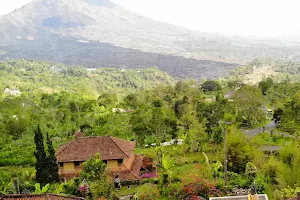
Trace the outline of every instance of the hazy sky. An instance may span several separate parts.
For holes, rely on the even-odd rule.
[[[279,36],[284,35],[288,36],[296,33],[300,33],[300,28],[298,20],[300,17],[300,12],[298,11],[300,7],[300,2],[297,0],[113,0],[124,6],[143,15],[154,19],[197,30],[211,32],[216,32],[231,33],[243,35],[274,36]],[[0,14],[4,14],[12,11],[13,9],[18,8],[27,3],[31,0],[0,0]]]
[[[24,5],[30,2],[32,0],[0,0],[0,15],[2,15],[10,12],[17,8],[19,8]]]

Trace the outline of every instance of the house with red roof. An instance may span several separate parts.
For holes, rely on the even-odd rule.
[[[109,136],[90,136],[88,137],[78,137],[71,142],[60,147],[56,155],[57,161],[59,165],[59,173],[61,177],[65,179],[69,179],[73,177],[79,176],[79,171],[83,170],[83,163],[90,158],[95,156],[98,152],[100,155],[102,160],[107,166],[106,168],[112,177],[118,175],[122,182],[123,181],[138,180],[140,176],[140,172],[143,167],[143,163],[144,157],[141,155],[136,155],[133,151],[136,143],[131,141],[124,140],[117,138]]]

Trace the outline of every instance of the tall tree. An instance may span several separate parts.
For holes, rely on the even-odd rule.
[[[208,81],[204,82],[201,86],[202,90],[205,92],[214,91],[218,91],[222,89],[221,85],[217,82],[215,81]]]
[[[233,98],[234,101],[236,105],[237,119],[238,117],[241,122],[242,120],[247,124],[253,126],[261,122],[265,119],[265,114],[262,109],[262,107],[264,104],[264,99],[262,93],[257,88],[250,86],[244,86],[237,90]]]
[[[34,153],[34,154],[36,158],[35,168],[36,170],[36,181],[42,185],[43,187],[47,182],[48,171],[47,162],[47,158],[46,153],[44,147],[43,137],[41,131],[40,127],[39,125],[35,131],[34,142],[35,140],[36,149]]]
[[[56,161],[55,151],[53,147],[52,142],[49,137],[48,132],[47,134],[47,139],[48,155],[47,159],[48,163],[48,171],[49,169],[48,176],[48,183],[55,182],[59,182],[59,177],[58,170],[57,159]]]
[[[261,90],[263,95],[266,95],[268,90],[272,87],[273,83],[273,80],[271,78],[267,78],[267,79],[262,81],[259,83],[259,87]]]

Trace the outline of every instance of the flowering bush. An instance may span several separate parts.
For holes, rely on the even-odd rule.
[[[210,183],[207,179],[196,177],[189,181],[182,181],[184,193],[185,193],[186,197],[188,197],[191,199],[198,199],[198,195],[207,199],[211,196],[221,196],[220,193],[220,191],[216,189],[216,187],[214,183]]]
[[[89,186],[83,185],[85,186],[80,186],[79,188],[80,192],[84,192],[87,191],[88,187]]]
[[[158,177],[156,171],[154,171],[152,172],[143,174],[140,178],[144,179],[147,178],[153,178]]]

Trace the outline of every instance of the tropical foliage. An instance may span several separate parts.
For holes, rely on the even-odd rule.
[[[299,147],[300,83],[286,79],[282,82],[278,79],[264,79],[254,85],[242,83],[238,76],[211,82],[202,83],[195,81],[179,81],[175,84],[169,76],[153,68],[142,70],[124,70],[108,69],[88,70],[81,68],[71,68],[52,63],[20,60],[0,63],[0,132],[0,194],[13,193],[17,190],[14,183],[18,183],[21,191],[26,189],[35,192],[35,183],[39,182],[41,187],[51,182],[48,192],[81,196],[80,184],[86,180],[91,192],[91,198],[97,199],[101,197],[112,198],[116,195],[122,195],[123,189],[117,194],[113,191],[112,182],[105,172],[105,165],[98,156],[86,162],[80,179],[75,179],[59,184],[54,174],[52,180],[45,179],[42,169],[48,169],[42,163],[47,163],[56,171],[55,151],[61,145],[73,139],[74,132],[82,131],[87,135],[110,135],[138,142],[136,152],[152,158],[158,166],[157,171],[158,177],[144,180],[140,186],[133,186],[127,191],[133,191],[137,199],[157,198],[180,199],[202,196],[206,198],[210,195],[219,195],[234,192],[236,187],[248,189],[255,180],[259,192],[268,194],[271,199],[295,196],[295,192],[299,186],[300,173],[299,169],[300,161]],[[224,176],[224,152],[223,148],[225,129],[227,134],[228,174],[228,187],[225,187]],[[277,149],[275,153],[264,150],[267,145]],[[267,125],[273,117],[276,123],[271,129]],[[233,91],[233,95],[227,98],[223,95],[228,91]],[[145,191],[151,191],[148,196],[144,196]],[[161,143],[171,145],[162,147]],[[230,122],[227,126],[221,122]],[[241,69],[239,73],[245,73]]]

